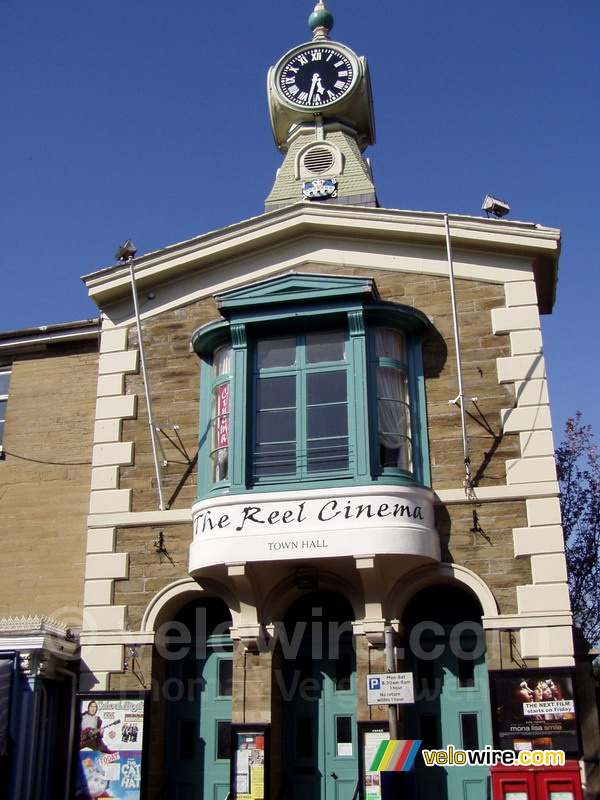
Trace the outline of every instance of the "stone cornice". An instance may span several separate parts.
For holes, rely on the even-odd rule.
[[[445,246],[444,214],[348,206],[326,206],[303,202],[279,209],[140,257],[134,260],[137,284],[140,290],[183,278],[192,271],[213,269],[223,263],[277,247],[285,248],[294,240],[309,235],[356,242],[363,240],[386,242],[393,238],[394,243],[428,244],[441,247]],[[533,263],[538,282],[543,289],[541,303],[547,311],[552,304],[560,244],[560,231],[530,223],[453,215],[449,215],[449,223],[455,247],[494,252],[508,256],[525,257]],[[90,296],[100,307],[117,302],[131,291],[129,268],[123,265],[116,265],[83,277]]]

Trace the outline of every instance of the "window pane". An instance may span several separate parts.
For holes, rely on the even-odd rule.
[[[325,471],[344,470],[348,469],[349,463],[348,437],[336,439],[321,439],[308,442],[308,469],[309,473]]]
[[[7,400],[0,400],[0,419],[5,421],[6,415]]]
[[[256,477],[266,477],[276,475],[296,474],[296,449],[295,442],[290,443],[282,443],[257,445],[254,456],[254,473]]]
[[[336,371],[334,372],[323,372],[309,373],[307,376],[307,401],[309,405],[324,403],[346,402],[347,398],[347,375],[345,371]]]
[[[213,447],[220,447],[228,445],[229,433],[230,393],[229,381],[215,387],[213,391],[213,413],[212,411],[213,422],[217,421],[219,423],[213,427]]]
[[[311,333],[306,335],[306,362],[310,364],[325,362],[341,361],[344,360],[344,346],[345,336],[343,331],[329,331],[320,333]]]
[[[213,374],[215,378],[230,373],[231,349],[228,345],[220,348],[214,353],[213,364]]]
[[[328,437],[346,436],[348,432],[347,412],[345,403],[340,405],[318,406],[309,408],[307,412],[308,434],[309,440]]]
[[[396,441],[393,447],[387,446],[385,441],[380,441],[380,463],[382,467],[387,467],[405,470],[409,472],[412,471],[412,452],[410,440],[406,439],[402,441]]]
[[[214,483],[227,479],[228,475],[228,448],[223,448],[211,453],[211,481]]]
[[[461,714],[461,723],[462,745],[463,749],[478,749],[478,723],[476,714]]]
[[[296,337],[286,337],[282,338],[266,339],[258,341],[257,346],[257,365],[259,369],[292,366],[296,364]]]
[[[401,361],[405,361],[405,338],[400,332],[388,329],[379,328],[375,330],[376,346],[376,354],[378,358],[386,358]]]
[[[410,421],[409,410],[407,402],[406,377],[403,371],[389,367],[377,367],[378,416],[378,433],[380,448],[380,462],[382,467],[393,467],[406,470],[412,470],[412,455],[410,439]]]
[[[10,371],[6,372],[0,372],[0,395],[6,395],[8,394],[11,372]]]
[[[294,408],[290,410],[274,411],[259,411],[257,415],[257,432],[256,436],[258,444],[278,442],[286,442],[295,441],[296,435],[296,412]]]
[[[293,408],[296,404],[296,381],[295,376],[284,376],[280,377],[259,378],[257,382],[257,407],[259,410],[280,408]]]
[[[474,671],[475,663],[475,659],[468,659],[458,658],[458,672],[459,688],[471,688],[475,686]]]
[[[228,721],[217,721],[217,751],[216,756],[218,760],[230,759],[231,747],[231,723]]]
[[[406,403],[406,376],[402,370],[391,367],[378,367],[377,372],[377,393],[379,398]]]
[[[213,387],[212,404],[211,437],[211,481],[215,483],[227,479],[228,473],[228,458],[230,407],[230,384],[228,380]]]
[[[230,659],[221,659],[218,664],[218,696],[232,696],[232,675],[233,661]]]
[[[343,744],[347,744],[352,742],[352,718],[349,716],[341,716],[336,718],[336,741],[338,745]],[[351,753],[340,752],[339,747],[338,749],[337,755],[351,755]]]

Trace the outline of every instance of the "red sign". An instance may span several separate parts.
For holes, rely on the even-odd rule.
[[[218,386],[217,418],[217,446],[220,448],[228,446],[229,441],[229,424],[230,402],[230,387],[229,383],[225,383]]]

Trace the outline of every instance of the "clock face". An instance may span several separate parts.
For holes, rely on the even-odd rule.
[[[342,51],[329,45],[308,45],[286,59],[279,70],[276,79],[278,89],[287,102],[297,107],[309,109],[317,109],[335,103],[347,94],[354,86],[357,78],[357,70],[352,60]]]

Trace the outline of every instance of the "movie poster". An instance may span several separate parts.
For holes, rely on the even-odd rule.
[[[91,800],[97,798],[113,798],[117,800],[140,800],[142,785],[142,761],[145,700],[144,696],[127,698],[117,696],[108,698],[105,694],[91,694],[78,697],[80,715],[77,770],[76,797],[82,800]]]
[[[548,669],[525,669],[521,671],[490,672],[490,677],[494,727],[495,747],[517,751],[523,750],[548,749],[562,750],[571,755],[579,755],[579,739],[572,673],[568,670]]]

